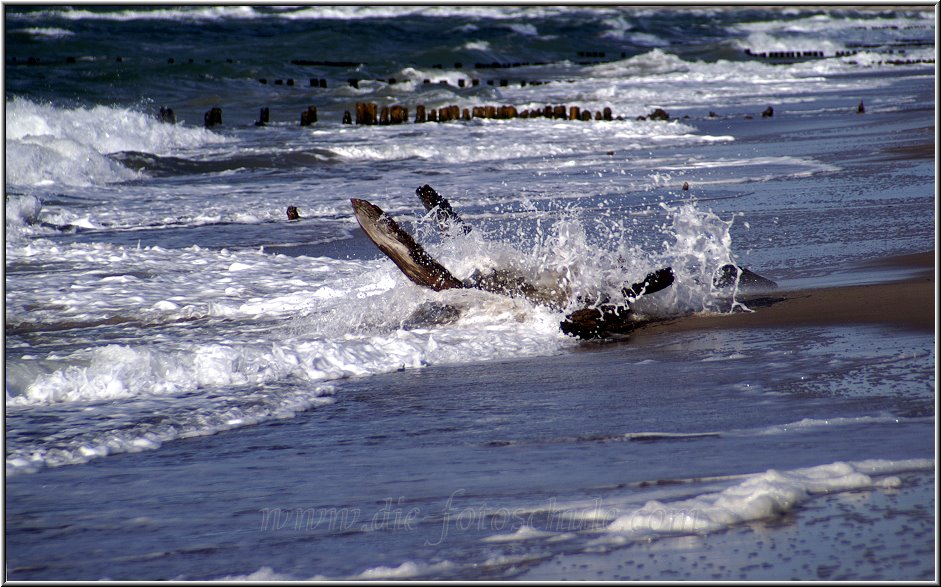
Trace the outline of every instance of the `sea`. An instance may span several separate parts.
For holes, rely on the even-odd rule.
[[[724,263],[737,263],[792,290],[878,283],[911,277],[912,270],[878,260],[936,250],[936,4],[856,7],[676,6],[56,5],[4,4],[5,579],[12,580],[788,580],[936,580],[936,333],[858,324],[712,330],[584,342],[559,330],[564,314],[669,265],[677,276],[674,286],[636,301],[639,315],[678,320],[695,313],[754,312],[740,292],[715,288],[711,276]],[[458,279],[492,268],[561,276],[572,293],[564,310],[471,288],[435,292],[412,283],[365,237],[351,211],[352,197],[377,204]],[[447,199],[469,229],[442,233],[415,194],[426,183]],[[356,104],[407,108],[407,120],[392,124],[362,124]],[[457,120],[416,122],[420,110],[451,113]],[[491,106],[525,116],[480,117]]]

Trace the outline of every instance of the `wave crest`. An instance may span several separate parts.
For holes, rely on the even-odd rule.
[[[160,155],[213,143],[225,142],[225,138],[200,128],[190,128],[162,123],[144,113],[129,109],[105,106],[65,108],[16,97],[6,102],[6,162],[7,180],[10,185],[23,187],[66,186],[95,186],[138,179],[143,176],[107,156],[113,152],[135,151]]]

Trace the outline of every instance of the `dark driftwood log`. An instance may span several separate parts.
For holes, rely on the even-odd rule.
[[[655,293],[672,285],[675,279],[673,269],[668,267],[648,274],[643,281],[623,288],[622,293],[625,297],[625,304],[604,303],[587,307],[569,314],[560,325],[564,333],[588,339],[628,333],[641,324],[630,309],[630,303],[643,295]],[[523,297],[537,303],[560,309],[566,304],[564,291],[557,288],[550,290],[536,287],[521,276],[505,270],[491,270],[488,274],[476,270],[464,283],[465,287],[477,289],[512,297]],[[439,228],[444,232],[451,226],[461,226],[465,234],[473,230],[460,217],[447,200],[426,184],[416,189],[416,193],[427,211],[435,211],[435,219]]]
[[[639,283],[635,283],[628,287],[622,288],[622,293],[627,300],[631,301],[635,300],[643,295],[658,292],[668,287],[674,283],[675,277],[672,268],[666,267],[653,272],[647,275],[643,281]]]
[[[606,338],[616,335],[626,335],[641,325],[649,322],[639,320],[628,306],[618,305],[603,305],[596,308],[584,308],[570,313],[560,324],[560,328],[564,334],[584,339]]]
[[[471,232],[471,227],[465,224],[461,218],[453,209],[448,201],[437,193],[432,187],[426,184],[416,189],[416,193],[427,211],[435,211],[435,220],[439,229],[445,231],[451,226],[461,226],[465,234]]]
[[[413,282],[437,291],[456,288],[463,288],[464,284],[430,256],[410,235],[398,226],[396,222],[378,207],[364,200],[352,199],[351,202],[358,222],[367,235],[400,269]]]
[[[536,303],[558,308],[566,304],[564,291],[537,287],[523,277],[506,270],[493,270],[488,273],[476,272],[463,282],[454,277],[448,270],[436,261],[406,232],[377,206],[363,200],[353,199],[352,203],[357,220],[367,235],[403,272],[414,283],[438,291],[457,288],[473,288],[513,297],[524,297]],[[604,338],[628,334],[638,327],[656,321],[651,319],[641,319],[631,310],[631,303],[643,295],[648,295],[664,289],[673,284],[675,277],[673,270],[668,267],[649,273],[643,281],[622,289],[624,301],[612,304],[609,300],[596,300],[569,314],[559,323],[563,333],[585,339]],[[447,201],[427,184],[415,190],[426,209],[438,211],[438,220],[447,224],[459,223],[466,231],[470,231]],[[731,285],[738,274],[740,286],[749,285],[760,288],[773,288],[777,284],[748,270],[731,265],[722,266],[714,279],[719,286]]]
[[[731,264],[725,264],[716,273],[713,279],[713,284],[720,288],[729,287],[736,283],[736,275],[738,278],[738,284],[741,289],[773,289],[777,288],[777,283],[760,275],[748,269]]]

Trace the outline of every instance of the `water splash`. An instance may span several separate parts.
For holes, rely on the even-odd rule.
[[[661,204],[638,212],[626,213],[615,209],[585,211],[572,202],[552,203],[543,211],[531,202],[524,202],[520,220],[493,227],[478,228],[467,234],[455,232],[431,249],[455,275],[465,278],[476,270],[509,269],[537,285],[547,287],[562,287],[570,292],[566,312],[593,301],[623,299],[622,289],[661,268],[672,267],[676,276],[675,285],[656,295],[640,299],[636,307],[644,313],[659,317],[668,317],[700,312],[728,311],[730,295],[734,306],[737,287],[718,287],[713,279],[722,266],[735,263],[731,232],[735,216],[725,219],[711,211],[701,209],[694,200],[676,205]],[[430,222],[419,222],[419,240],[435,240]],[[650,246],[652,229],[661,237],[660,248]],[[662,213],[667,217],[658,225],[651,225]]]

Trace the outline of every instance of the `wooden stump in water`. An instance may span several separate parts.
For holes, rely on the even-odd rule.
[[[264,107],[260,109],[259,120],[255,122],[255,126],[266,126],[270,119],[270,112],[268,107]]]
[[[512,106],[502,106],[497,110],[496,117],[499,119],[512,119],[518,117],[518,113],[516,108]]]
[[[204,124],[206,128],[211,128],[222,124],[222,109],[218,107],[214,107],[206,112],[204,116]]]
[[[393,105],[390,109],[390,124],[401,124],[407,122],[408,116],[408,111],[405,107],[398,105]]]
[[[174,124],[176,123],[176,117],[174,112],[171,108],[167,107],[161,107],[158,116],[158,120],[163,123]]]
[[[368,103],[356,102],[356,124],[361,125],[373,125],[378,124],[378,106],[374,103]]]
[[[317,111],[315,106],[309,106],[306,111],[301,114],[300,126],[309,126],[317,122]]]

